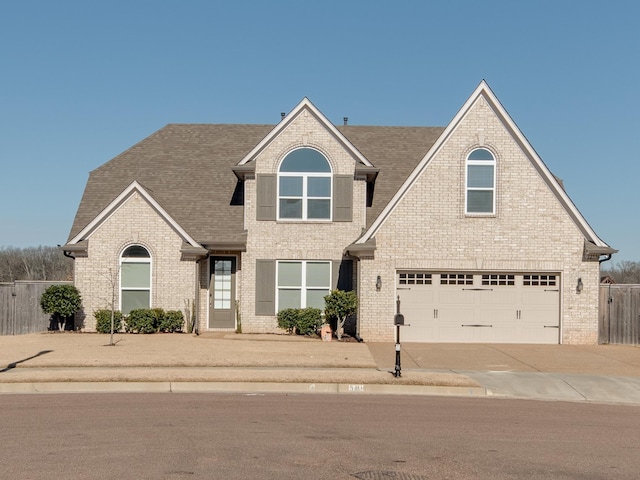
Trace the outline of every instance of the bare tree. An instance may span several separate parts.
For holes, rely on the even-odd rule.
[[[22,248],[11,247],[4,247],[0,248],[0,281],[5,282],[12,282],[16,280],[71,280],[73,275],[73,259],[64,256],[63,252],[58,247],[43,246]]]
[[[608,275],[617,283],[628,284],[640,284],[640,262],[624,260],[619,262],[613,263],[607,268],[601,268],[601,276]]]

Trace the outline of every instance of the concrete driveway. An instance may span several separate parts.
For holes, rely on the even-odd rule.
[[[407,343],[402,345],[401,363],[403,370],[446,372],[462,374],[476,381],[485,388],[489,396],[546,400],[577,401],[608,403],[640,404],[640,348],[636,346],[610,345],[581,346],[565,345],[466,344],[427,344]],[[368,346],[374,357],[379,368],[393,370],[395,362],[395,346],[387,343],[369,343]]]
[[[402,369],[415,369],[437,371],[527,372],[537,372],[640,377],[640,347],[620,345],[587,345],[583,346],[567,345],[492,344],[436,344],[402,343]],[[392,343],[367,343],[378,367],[384,369],[393,369],[395,362],[395,349]]]

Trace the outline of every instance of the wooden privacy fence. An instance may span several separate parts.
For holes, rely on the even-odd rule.
[[[600,285],[600,299],[599,304],[600,308],[599,343],[640,345],[640,285],[622,284]]]
[[[0,335],[16,335],[41,332],[46,331],[50,324],[50,315],[43,313],[40,304],[40,298],[43,292],[51,285],[71,284],[74,282],[54,281],[16,281],[12,283],[0,283]]]

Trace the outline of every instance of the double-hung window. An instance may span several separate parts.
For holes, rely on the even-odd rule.
[[[465,210],[466,214],[495,214],[495,201],[496,165],[495,158],[489,150],[483,148],[479,148],[471,152],[467,158],[466,165],[466,205]]]
[[[313,148],[299,148],[289,153],[281,163],[278,174],[278,218],[282,220],[331,220],[332,202],[332,174],[330,165],[325,156]]]
[[[135,309],[150,308],[151,292],[151,258],[149,252],[143,247],[139,245],[134,245],[125,249],[120,260],[120,309],[124,315],[129,314],[131,310]]]
[[[312,307],[324,309],[324,297],[330,293],[331,287],[331,262],[327,261],[277,261],[277,311],[287,308],[301,308]]]

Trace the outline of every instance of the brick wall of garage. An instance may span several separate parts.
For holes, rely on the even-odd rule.
[[[481,97],[473,106],[447,141],[376,234],[375,259],[361,259],[361,286],[360,331],[364,339],[393,340],[392,318],[395,312],[395,273],[397,269],[414,269],[435,271],[556,272],[561,274],[561,338],[563,343],[582,344],[597,343],[599,265],[597,261],[583,262],[583,247],[584,237],[538,172],[489,105]],[[496,215],[484,217],[465,216],[465,158],[471,150],[482,146],[489,148],[496,155]],[[383,278],[383,288],[379,293],[373,288],[378,274]],[[581,294],[576,293],[577,278],[582,278],[584,289]]]

